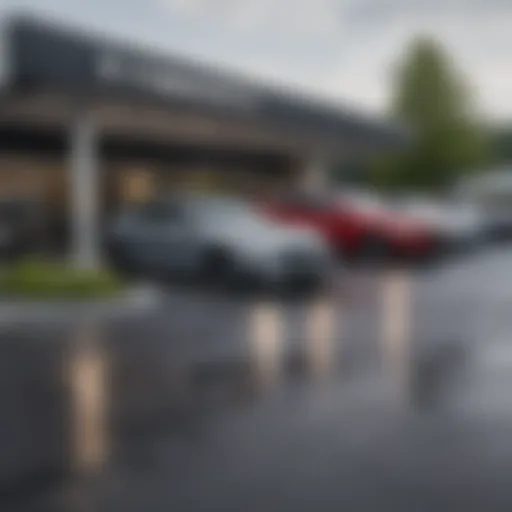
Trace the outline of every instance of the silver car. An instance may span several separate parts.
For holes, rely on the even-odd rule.
[[[181,198],[169,198],[153,201],[120,214],[113,222],[108,235],[109,248],[114,262],[123,268],[145,275],[198,277],[228,283],[261,283],[278,286],[297,283],[319,284],[325,280],[332,269],[332,258],[326,242],[316,233],[305,229],[279,225],[259,213],[249,204],[238,200],[220,197],[193,196]]]
[[[444,248],[459,249],[466,249],[478,247],[484,241],[485,229],[484,218],[480,211],[475,207],[466,203],[451,201],[452,202],[431,200],[425,199],[411,199],[402,204],[402,210],[412,218],[424,221],[429,224],[438,232],[446,247]]]

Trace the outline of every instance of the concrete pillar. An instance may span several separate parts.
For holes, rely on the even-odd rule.
[[[325,157],[317,155],[307,160],[301,174],[301,189],[306,192],[313,193],[319,193],[325,191],[328,186],[328,175],[329,161]]]
[[[72,256],[74,265],[79,268],[96,269],[100,263],[100,230],[98,214],[99,194],[99,168],[97,140],[97,135],[93,117],[91,111],[83,110],[77,113],[70,126],[70,153],[69,157],[70,185],[70,205]]]

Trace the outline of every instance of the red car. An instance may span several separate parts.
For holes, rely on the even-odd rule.
[[[352,198],[337,199],[295,195],[297,196],[268,201],[263,204],[264,211],[274,219],[284,222],[312,227],[319,231],[326,237],[337,252],[346,256],[393,256],[411,258],[420,258],[429,256],[435,253],[439,247],[439,237],[434,228],[425,223],[407,218],[378,204],[372,204]]]

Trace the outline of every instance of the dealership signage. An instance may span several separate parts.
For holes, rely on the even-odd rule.
[[[203,73],[198,73],[194,70],[179,65],[173,66],[155,59],[147,59],[121,51],[107,50],[100,53],[96,63],[96,77],[103,82],[126,87],[134,87],[149,92],[178,99],[198,101],[221,106],[248,109],[256,108],[256,101],[255,94],[246,88],[237,84],[223,82],[222,78],[213,75],[207,76]]]

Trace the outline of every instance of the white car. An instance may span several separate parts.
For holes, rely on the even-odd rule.
[[[482,211],[485,219],[485,227],[488,238],[493,239],[512,239],[512,173],[510,167],[504,167],[496,169],[488,169],[460,182],[453,190],[453,196],[458,199],[461,199],[474,205]]]
[[[256,282],[280,286],[299,282],[319,284],[328,277],[333,261],[327,244],[318,233],[302,228],[294,228],[277,224],[262,215],[249,204],[242,201],[215,196],[192,196],[153,201],[120,214],[112,224],[108,237],[108,244],[114,263],[141,274],[164,276],[173,275],[194,276],[228,282]]]
[[[409,199],[402,203],[401,209],[409,216],[428,223],[432,226],[439,232],[441,237],[445,240],[447,247],[458,249],[472,248],[480,244],[483,240],[486,230],[486,224],[484,215],[479,210],[476,206],[463,203],[437,201],[433,200],[416,199]]]

